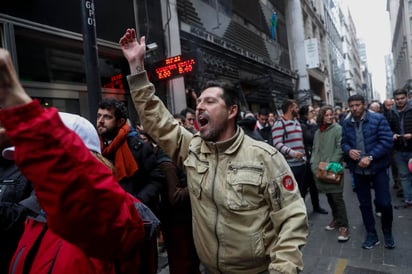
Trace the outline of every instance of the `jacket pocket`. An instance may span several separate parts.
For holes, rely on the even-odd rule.
[[[193,154],[189,154],[188,158],[185,160],[184,164],[186,168],[187,178],[188,178],[187,182],[189,191],[198,199],[201,199],[202,190],[202,186],[206,177],[207,173],[209,169],[209,163],[204,161],[201,161],[194,156]]]
[[[247,210],[254,209],[258,208],[261,204],[263,200],[263,192],[261,188],[263,175],[263,169],[261,166],[251,165],[238,165],[231,164],[229,167],[227,179],[228,183],[227,200],[228,207],[232,210]]]

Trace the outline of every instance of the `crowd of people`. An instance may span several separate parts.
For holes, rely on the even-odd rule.
[[[384,246],[389,249],[396,247],[392,232],[393,215],[390,188],[390,169],[396,186],[402,193],[405,207],[412,205],[411,173],[408,164],[412,156],[412,109],[407,100],[407,92],[402,89],[394,91],[394,101],[386,100],[383,105],[373,102],[368,107],[362,95],[349,96],[347,112],[343,107],[300,105],[293,99],[283,101],[280,113],[263,108],[255,114],[250,111],[241,111],[239,94],[233,86],[223,81],[209,81],[198,96],[192,89],[186,91],[191,104],[179,113],[172,114],[155,94],[155,86],[148,80],[144,65],[145,37],[138,38],[134,29],[128,29],[118,42],[130,68],[128,79],[132,100],[141,120],[139,126],[130,122],[125,104],[113,98],[105,98],[98,104],[96,125],[77,115],[59,112],[54,108],[43,108],[26,93],[18,79],[9,52],[0,48],[0,174],[2,181],[0,196],[0,273],[7,273],[157,273],[158,239],[160,234],[168,255],[170,274],[200,274],[200,266],[208,273],[299,273],[303,268],[302,249],[308,238],[307,210],[305,200],[308,192],[314,213],[329,214],[328,210],[320,207],[319,194],[326,194],[332,220],[324,226],[327,231],[337,230],[337,240],[344,243],[350,239],[349,223],[343,194],[344,178],[332,184],[318,176],[320,162],[329,162],[327,169],[337,173],[348,167],[367,235],[361,247],[369,249],[380,243],[375,224],[375,212],[380,214]]]

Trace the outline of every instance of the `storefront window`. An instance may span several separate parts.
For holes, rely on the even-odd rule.
[[[4,48],[4,25],[0,23],[0,47],[3,48]]]
[[[15,27],[15,34],[19,72],[21,80],[29,81],[70,84],[77,83],[86,83],[85,62],[83,52],[83,46],[82,41],[68,38],[60,36],[20,27]],[[99,47],[99,67],[102,87],[106,87],[109,83],[111,88],[124,89],[122,84],[113,85],[113,80],[119,77],[124,69],[127,69],[125,62],[120,50],[102,47]]]
[[[64,98],[66,99],[53,98],[37,97],[33,97],[33,99],[38,99],[42,106],[46,108],[50,107],[54,107],[58,109],[59,111],[64,112],[72,113],[76,114],[80,114],[80,109],[79,100],[74,99],[70,99]]]

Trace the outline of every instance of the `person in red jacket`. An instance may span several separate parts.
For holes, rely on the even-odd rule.
[[[148,209],[135,198],[123,190],[114,177],[111,170],[98,159],[99,151],[90,152],[88,148],[78,134],[87,131],[86,138],[98,138],[96,132],[92,133],[93,126],[78,115],[70,130],[63,122],[55,108],[43,109],[38,101],[31,99],[24,90],[19,82],[8,51],[0,48],[0,123],[5,127],[0,130],[0,140],[7,135],[15,146],[14,159],[21,172],[32,182],[39,206],[31,218],[27,219],[24,232],[10,266],[9,273],[16,273],[138,273],[140,249],[145,236],[146,218],[154,224],[148,234],[154,233],[157,221]]]

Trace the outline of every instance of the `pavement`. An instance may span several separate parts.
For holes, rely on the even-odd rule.
[[[401,207],[394,209],[393,234],[395,239],[396,247],[392,250],[384,248],[383,243],[383,237],[380,225],[380,217],[375,216],[376,223],[376,227],[381,244],[370,250],[366,250],[361,248],[362,243],[366,235],[359,208],[359,204],[355,192],[352,191],[350,174],[345,168],[344,184],[344,198],[346,205],[349,222],[351,238],[347,242],[341,243],[337,241],[338,231],[327,231],[323,228],[331,221],[331,212],[325,194],[320,194],[320,200],[321,206],[329,211],[329,214],[325,215],[313,212],[309,195],[305,198],[308,211],[309,234],[307,244],[302,248],[304,263],[304,270],[300,273],[305,274],[406,274],[412,273],[412,207],[406,208]],[[167,263],[167,252],[159,253],[159,274],[169,274]],[[396,191],[392,187],[393,183],[391,182],[392,203],[394,207],[402,204],[401,198],[396,197]]]
[[[347,169],[345,169],[344,190],[344,198],[347,210],[351,237],[349,241],[342,243],[337,242],[338,231],[326,231],[324,228],[331,220],[330,210],[325,195],[320,194],[321,206],[329,211],[329,215],[324,215],[313,213],[311,208],[310,197],[306,197],[306,204],[308,209],[309,235],[307,245],[303,248],[304,268],[303,273],[311,274],[316,273],[329,273],[337,274],[341,273],[350,274],[401,274],[412,273],[412,256],[411,252],[412,238],[412,207],[406,208],[401,207],[402,199],[396,196],[397,190],[392,189],[393,181],[391,185],[392,203],[395,208],[396,205],[400,209],[393,209],[394,216],[393,223],[393,235],[395,239],[396,247],[392,250],[384,248],[381,227],[380,217],[375,216],[376,227],[381,244],[370,250],[361,249],[361,246],[366,236],[366,234],[363,224],[356,193],[352,191],[351,178]]]

